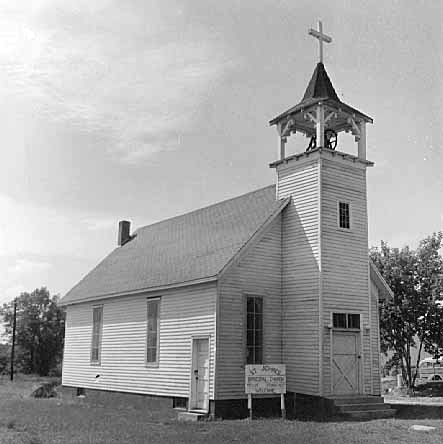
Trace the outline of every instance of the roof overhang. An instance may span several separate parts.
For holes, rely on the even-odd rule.
[[[123,292],[94,295],[83,298],[85,299],[64,302],[62,298],[59,305],[64,306],[73,305],[88,302],[94,302],[112,298],[120,297],[125,296],[133,296],[142,294],[146,293],[150,293],[191,286],[213,282],[214,282],[219,278],[216,276],[212,276],[190,281],[182,282],[159,286],[154,287],[144,288],[128,291]]]
[[[380,291],[379,295],[380,295],[379,299],[394,299],[394,294],[385,280],[382,276],[377,268],[371,259],[369,259],[370,274],[370,278],[372,279],[379,290]]]
[[[326,127],[327,129],[330,125],[337,133],[342,131],[349,132],[353,131],[353,123],[362,121],[368,123],[373,123],[373,119],[365,114],[346,104],[340,101],[328,98],[313,98],[301,102],[273,119],[268,123],[271,125],[279,125],[283,127],[287,127],[292,132],[300,132],[310,137],[316,134],[316,126],[311,117],[315,116],[316,109],[318,105],[324,106],[325,115],[329,122]]]

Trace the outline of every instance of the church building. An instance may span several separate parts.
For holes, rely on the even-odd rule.
[[[278,133],[278,158],[269,165],[275,172],[275,184],[189,213],[131,231],[129,221],[120,221],[117,247],[62,298],[67,313],[62,385],[85,390],[93,389],[167,397],[186,410],[220,416],[246,415],[245,364],[286,364],[287,399],[342,405],[357,404],[362,410],[386,413],[381,396],[378,301],[393,295],[368,256],[367,169],[373,166],[366,153],[366,126],[373,122],[371,117],[340,101],[323,65],[322,44],[332,40],[323,33],[319,22],[319,29],[309,31],[320,43],[320,57],[301,101],[270,121]],[[311,140],[305,152],[286,155],[286,140],[299,133]],[[352,154],[337,150],[337,136],[344,132],[351,133],[356,143],[356,153]]]

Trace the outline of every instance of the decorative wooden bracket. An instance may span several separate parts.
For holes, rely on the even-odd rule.
[[[282,160],[286,157],[285,151],[285,146],[287,141],[287,137],[291,135],[291,133],[295,133],[295,122],[293,119],[289,119],[284,123],[280,123],[277,125],[277,129],[279,136],[279,159]]]
[[[295,122],[293,119],[289,119],[285,124],[278,124],[277,126],[277,130],[281,138],[285,138],[289,136],[292,132],[295,132]]]
[[[337,118],[338,114],[335,112],[332,111],[325,117],[324,121],[325,125],[331,118]]]
[[[353,117],[348,117],[347,121],[352,127],[352,133],[355,137],[355,141],[357,142],[360,140],[361,134],[360,128],[356,122],[355,121]]]
[[[318,121],[316,117],[312,114],[309,112],[305,112],[303,115],[304,119],[309,120],[313,123],[316,124],[318,123]]]
[[[303,116],[305,120],[309,120],[313,123],[315,124],[319,123],[319,121],[317,117],[315,116],[310,112],[304,112]],[[337,118],[338,114],[336,113],[338,112],[332,111],[324,118],[324,124],[326,124],[329,120],[333,118]]]

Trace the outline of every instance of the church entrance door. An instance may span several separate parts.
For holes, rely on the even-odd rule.
[[[192,346],[192,362],[191,385],[191,395],[190,410],[197,410],[208,411],[209,405],[209,338],[194,338]]]
[[[333,330],[332,363],[332,382],[333,394],[338,395],[343,395],[356,394],[360,393],[360,363],[361,359],[360,348],[360,332]]]

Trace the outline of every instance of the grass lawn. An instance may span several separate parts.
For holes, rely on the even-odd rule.
[[[272,420],[268,419],[250,421],[220,421],[196,423],[180,423],[175,421],[175,414],[170,411],[140,411],[131,406],[105,405],[91,402],[87,399],[74,399],[66,397],[49,399],[36,399],[28,397],[31,390],[38,385],[35,379],[22,377],[16,382],[0,381],[0,444],[31,444],[76,443],[112,444],[163,443],[212,443],[216,444],[239,443],[314,443],[363,443],[430,443],[443,443],[443,420],[405,420],[395,419],[364,422],[312,422]],[[435,426],[436,430],[429,432],[415,432],[408,429],[413,423]]]

